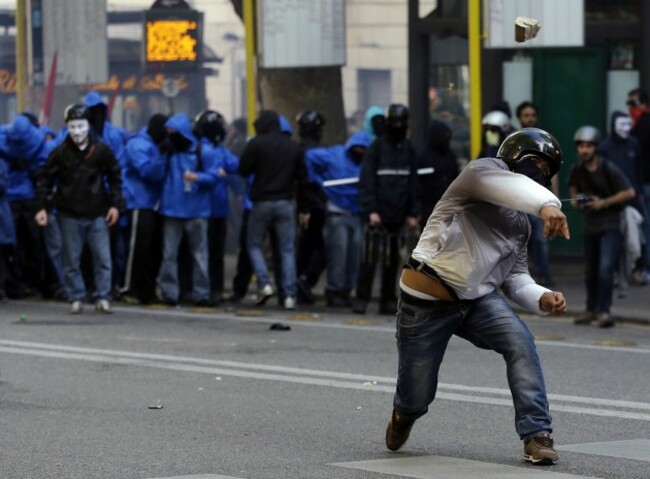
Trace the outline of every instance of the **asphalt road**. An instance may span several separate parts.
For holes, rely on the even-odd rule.
[[[321,311],[317,317],[303,312],[287,313],[277,309],[230,311],[117,307],[114,315],[68,315],[65,303],[16,302],[0,306],[0,478],[140,479],[180,477],[187,479],[291,479],[486,478],[566,479],[583,477],[649,479],[650,467],[650,327],[625,324],[611,330],[574,326],[570,319],[525,318],[538,339],[554,420],[556,445],[560,447],[560,463],[552,467],[528,466],[523,459],[523,448],[515,432],[513,410],[502,358],[455,338],[451,343],[441,370],[438,397],[425,417],[418,421],[406,446],[397,454],[385,450],[384,431],[391,410],[397,362],[392,318],[383,316],[358,317]],[[288,332],[268,329],[277,322],[290,326]]]

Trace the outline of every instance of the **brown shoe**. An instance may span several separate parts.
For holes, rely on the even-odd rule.
[[[394,409],[386,430],[386,445],[389,450],[396,451],[401,448],[408,438],[415,420],[408,420],[401,416]]]
[[[541,434],[543,435],[536,436],[525,442],[524,449],[524,456],[525,460],[536,465],[552,465],[557,463],[558,459],[558,454],[554,447],[553,439],[547,434]]]
[[[610,313],[599,313],[597,316],[597,324],[599,328],[608,328],[613,327],[615,323],[609,314]]]
[[[591,323],[592,322],[597,320],[596,313],[593,311],[587,311],[582,314],[574,318],[574,324],[579,325],[587,325]]]

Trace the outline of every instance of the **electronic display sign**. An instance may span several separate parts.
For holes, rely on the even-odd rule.
[[[146,72],[179,72],[192,71],[198,69],[201,59],[202,37],[202,14],[195,10],[156,9],[145,11],[144,20],[144,60]]]

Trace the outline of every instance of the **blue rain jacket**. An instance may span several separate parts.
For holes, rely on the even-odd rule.
[[[358,146],[368,147],[371,142],[370,137],[366,132],[360,131],[353,134],[344,145],[337,145],[329,147],[312,148],[305,152],[307,167],[310,181],[319,185],[331,203],[339,208],[356,213],[360,213],[360,209],[358,189],[358,179],[360,175],[360,164],[355,163],[348,153],[353,147]],[[335,180],[349,180],[349,183],[337,184],[327,184]]]
[[[125,155],[125,167],[123,171],[123,188],[127,209],[154,209],[158,204],[166,171],[166,156],[160,154],[158,147],[147,133],[145,127],[130,139],[126,146]]]
[[[16,243],[14,224],[11,210],[7,196],[7,192],[9,184],[9,169],[7,163],[0,157],[0,245],[12,245]]]
[[[210,151],[215,155],[217,174],[218,179],[210,194],[211,217],[218,218],[227,218],[229,212],[228,191],[228,177],[223,177],[219,175],[218,171],[221,167],[228,175],[234,175],[238,173],[239,163],[239,159],[226,148],[222,145],[215,146],[208,140],[204,138],[201,140],[202,146],[202,151]]]
[[[0,148],[3,157],[7,160],[9,169],[9,185],[7,193],[7,198],[10,202],[31,199],[35,194],[35,179],[38,169],[44,166],[49,155],[54,148],[54,142],[45,140],[45,134],[40,128],[36,127],[23,115],[17,115],[12,123],[0,128]]]
[[[167,170],[160,201],[160,212],[162,216],[186,219],[210,217],[211,213],[210,194],[218,180],[218,162],[216,153],[213,149],[201,147],[201,168],[199,168],[197,157],[197,150],[198,142],[192,132],[190,120],[184,113],[173,115],[164,125],[177,131],[190,141],[191,145],[187,151],[170,153],[167,159]],[[198,173],[198,181],[188,185],[190,191],[185,191],[185,182],[183,178],[185,170]]]

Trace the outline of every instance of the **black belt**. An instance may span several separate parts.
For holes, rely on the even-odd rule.
[[[416,259],[411,256],[407,261],[405,267],[418,271],[433,279],[441,284],[455,301],[460,301],[455,291],[440,277],[436,271],[425,263]]]

